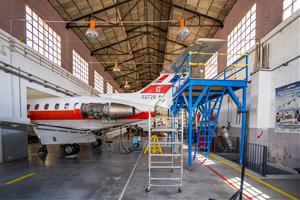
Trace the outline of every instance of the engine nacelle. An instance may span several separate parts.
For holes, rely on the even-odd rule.
[[[117,103],[104,103],[106,104],[98,103],[89,103],[85,104],[82,104],[81,109],[81,114],[83,118],[92,119],[99,119],[106,118],[113,119],[117,119],[133,116],[140,112],[135,108],[135,107]]]

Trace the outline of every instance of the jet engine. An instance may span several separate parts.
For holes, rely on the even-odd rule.
[[[81,114],[84,118],[91,119],[103,119],[101,118],[117,119],[133,116],[139,113],[141,111],[138,111],[135,107],[117,103],[104,103],[106,104],[98,103],[89,103],[85,104],[82,104],[81,109]]]

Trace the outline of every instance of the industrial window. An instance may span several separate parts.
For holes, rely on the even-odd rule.
[[[240,56],[238,55],[233,55],[235,54],[239,54],[246,53],[251,47],[255,45],[256,25],[256,4],[254,4],[250,10],[247,13],[233,30],[228,36],[227,41],[228,39],[227,46],[227,64],[229,65],[235,62]]]
[[[107,84],[107,94],[112,94],[113,92],[113,88],[108,82]]]
[[[73,74],[85,83],[88,84],[89,80],[88,77],[89,67],[88,69],[88,64],[77,52],[73,50]]]
[[[49,104],[45,104],[44,107],[45,110],[48,110],[49,106]]]
[[[218,56],[216,52],[206,63],[205,72],[205,79],[211,79],[217,75],[218,68],[217,64],[218,62],[217,63],[218,59],[217,61]]]
[[[39,104],[36,104],[34,108],[36,110],[40,109],[39,108]]]
[[[47,58],[60,66],[61,66],[61,37],[51,28],[34,12],[27,6],[26,7],[26,44]]]
[[[69,107],[69,103],[66,103],[64,107],[64,109],[68,109]]]
[[[59,103],[56,103],[55,106],[55,110],[59,109]]]
[[[284,0],[283,3],[283,20],[287,19],[289,17],[295,12],[300,9],[300,0]]]
[[[105,92],[104,91],[103,88],[104,88],[103,84],[104,85],[103,77],[98,73],[95,71],[94,72],[94,88],[100,92],[101,93]]]

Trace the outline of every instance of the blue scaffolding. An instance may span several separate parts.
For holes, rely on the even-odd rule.
[[[211,57],[213,53],[207,53],[191,51],[189,50],[184,53],[173,68],[176,73],[172,81],[172,85],[173,103],[171,107],[171,112],[172,116],[176,117],[181,109],[186,109],[189,115],[187,127],[188,129],[187,135],[188,153],[188,166],[190,170],[192,167],[192,163],[199,151],[207,157],[210,152],[211,145],[218,121],[223,99],[225,95],[229,95],[237,107],[238,111],[242,113],[241,135],[240,148],[240,163],[242,164],[244,160],[244,146],[246,135],[246,106],[248,75],[248,54],[239,54],[237,59],[234,63],[227,67],[220,73],[211,79],[204,79],[203,74],[201,78],[198,73],[194,73],[193,66],[201,66],[205,67],[206,63],[197,63],[197,59],[192,58],[195,56],[202,56]],[[194,121],[197,114],[202,116],[197,126],[193,126]],[[240,101],[237,93],[240,89],[242,92],[242,97]],[[201,140],[201,147],[199,148],[200,138]]]

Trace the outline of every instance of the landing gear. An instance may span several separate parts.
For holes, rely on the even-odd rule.
[[[65,155],[70,156],[68,155],[73,155],[79,153],[80,149],[80,146],[79,145],[75,143],[76,144],[66,144],[62,146],[63,150],[65,154]]]
[[[95,148],[100,147],[102,144],[102,140],[100,139],[96,139],[96,141],[92,143],[92,146]]]

